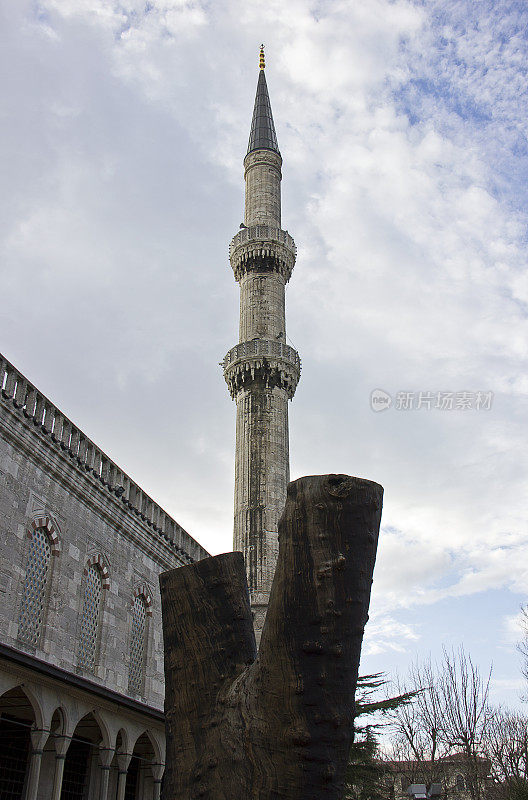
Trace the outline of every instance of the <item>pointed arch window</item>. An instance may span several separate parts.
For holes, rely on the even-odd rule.
[[[83,604],[81,614],[79,641],[79,666],[90,671],[95,671],[96,657],[104,586],[103,573],[98,563],[88,563],[84,573],[85,578]]]
[[[132,633],[130,651],[129,682],[129,692],[141,693],[143,687],[144,673],[145,651],[146,627],[147,623],[146,612],[146,604],[143,596],[139,595],[134,598],[132,614]]]
[[[149,593],[144,587],[135,591],[132,608],[132,628],[130,650],[128,689],[130,693],[142,694],[144,686],[148,617],[152,614],[151,607],[152,601]]]
[[[26,570],[22,591],[18,630],[18,638],[27,643],[36,646],[39,641],[43,625],[45,613],[46,593],[53,549],[51,539],[45,526],[35,528],[28,533],[30,540]]]

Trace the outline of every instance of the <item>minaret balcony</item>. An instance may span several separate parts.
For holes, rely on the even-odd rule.
[[[296,350],[283,342],[260,339],[256,339],[238,344],[227,353],[222,363],[225,379],[234,400],[240,390],[253,386],[257,383],[269,388],[277,387],[286,391],[289,399],[293,397],[300,377],[301,367],[301,360]]]
[[[269,225],[256,225],[241,229],[232,240],[229,250],[229,258],[237,282],[248,272],[264,272],[275,271],[282,275],[286,283],[290,278],[294,267],[296,256],[296,246],[294,241],[287,231]]]

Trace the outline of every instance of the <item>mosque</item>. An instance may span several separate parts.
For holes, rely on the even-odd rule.
[[[159,800],[164,768],[163,649],[158,578],[160,572],[205,558],[208,553],[6,358],[0,355],[0,774],[1,800]],[[240,341],[223,359],[224,376],[236,406],[234,549],[244,551],[257,637],[262,628],[277,555],[277,526],[289,481],[288,406],[300,378],[300,356],[286,343],[285,287],[296,261],[294,239],[281,226],[281,159],[269,100],[262,53],[248,151],[244,161],[246,195],[244,221],[230,244],[230,262],[240,289]]]

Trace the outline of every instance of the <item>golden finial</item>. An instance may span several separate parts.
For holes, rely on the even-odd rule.
[[[265,69],[264,45],[265,44],[262,44],[260,49],[259,62],[259,67],[261,70]]]

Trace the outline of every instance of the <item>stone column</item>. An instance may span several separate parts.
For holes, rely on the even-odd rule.
[[[51,800],[60,800],[66,755],[71,739],[65,736],[60,736],[55,739],[56,758],[55,765],[55,769]]]
[[[109,800],[108,795],[110,765],[114,754],[114,750],[110,748],[105,748],[101,747],[99,751],[100,771],[101,771],[100,782],[99,800]]]
[[[116,800],[124,800],[128,767],[131,760],[132,754],[124,753],[117,753],[116,755],[118,766],[118,783]]]
[[[36,800],[38,789],[41,765],[43,749],[49,735],[49,730],[32,730],[30,735],[31,737],[32,751],[30,760],[29,769],[26,792],[25,796],[26,800]]]
[[[153,776],[153,800],[160,800],[161,792],[161,788],[162,780],[165,768],[165,765],[160,763],[156,763],[151,765],[152,772]]]

